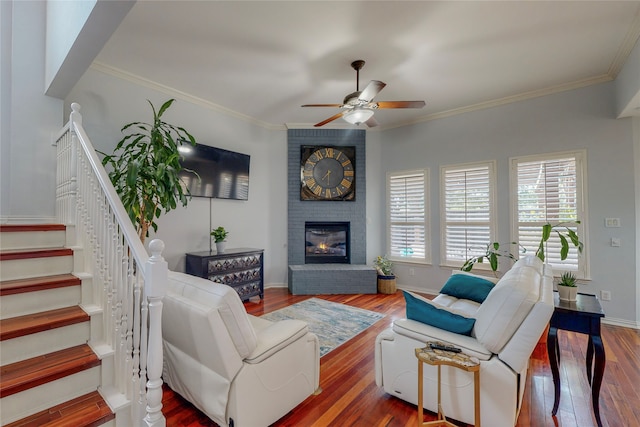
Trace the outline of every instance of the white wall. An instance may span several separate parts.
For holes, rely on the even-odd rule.
[[[135,5],[135,0],[121,0],[117,1],[103,0],[87,0],[79,1],[57,0],[47,0],[46,37],[45,87],[48,95],[63,99],[90,65],[129,11]]]
[[[617,77],[615,82],[616,92],[616,114],[618,117],[622,116],[626,117],[630,115],[640,116],[640,111],[635,110],[635,108],[640,108],[640,42],[637,41],[635,47],[631,52],[621,71]]]
[[[95,5],[97,0],[76,1],[74,2],[54,0],[48,0],[47,4],[46,27],[46,49],[45,80],[46,88],[50,85],[54,78],[61,68],[63,63]]]
[[[230,233],[227,239],[229,247],[253,247],[265,249],[265,285],[283,285],[286,281],[286,132],[270,130],[218,113],[213,107],[195,98],[179,97],[145,85],[137,84],[94,69],[89,69],[73,89],[65,101],[65,109],[68,114],[71,102],[77,102],[82,106],[83,124],[96,149],[110,153],[122,136],[120,132],[122,126],[134,121],[151,121],[152,115],[147,99],[157,106],[174,96],[177,100],[163,117],[168,123],[184,127],[201,143],[251,155],[249,194],[249,201],[193,198],[186,208],[179,208],[158,219],[158,233],[149,237],[162,239],[166,245],[164,256],[172,270],[184,271],[185,252],[208,250],[210,227],[224,226]]]
[[[373,264],[373,261],[376,256],[385,254],[384,247],[385,247],[384,240],[386,232],[385,225],[386,212],[385,201],[385,176],[380,171],[380,166],[382,162],[382,132],[368,131],[366,137],[366,178],[367,186],[366,190],[367,210],[366,217],[367,247],[366,264]]]
[[[640,231],[640,117],[633,117],[633,124],[634,146],[635,181],[635,206],[636,210],[635,229]],[[640,240],[640,232],[636,232],[636,259],[635,263],[636,267],[636,319],[636,325],[640,328],[640,266]]]
[[[588,218],[585,218],[589,231],[588,245],[590,256],[592,280],[582,286],[581,291],[598,294],[600,289],[612,291],[611,302],[602,302],[607,317],[631,323],[636,319],[636,277],[634,161],[632,122],[630,118],[616,120],[613,82],[589,87],[401,128],[383,132],[382,172],[428,167],[430,171],[431,193],[431,221],[433,260],[433,266],[415,267],[416,276],[408,276],[408,266],[397,266],[398,285],[427,290],[439,290],[451,270],[439,267],[440,252],[439,243],[439,166],[443,165],[495,159],[497,163],[498,241],[510,241],[509,192],[509,157],[586,148],[588,164]],[[622,227],[616,229],[604,228],[605,217],[621,218]],[[621,237],[623,247],[615,248],[610,246],[610,237]]]
[[[55,148],[51,142],[63,125],[62,114],[62,101],[44,95],[45,21],[45,1],[24,1],[8,2],[2,1],[2,52],[2,67],[1,82],[2,98],[1,147],[2,167],[0,189],[2,196],[0,203],[0,222],[29,222],[42,223],[55,221]]]

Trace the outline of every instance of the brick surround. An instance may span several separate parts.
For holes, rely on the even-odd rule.
[[[363,270],[362,266],[366,264],[366,219],[365,138],[366,132],[362,130],[322,129],[289,129],[288,134],[288,265],[293,266],[304,265],[305,231],[305,221],[347,221],[351,223],[350,240],[352,271]],[[356,196],[354,201],[300,201],[300,154],[302,145],[355,146],[356,150],[355,168],[356,172]],[[344,265],[336,268],[336,272],[331,275],[333,281],[340,280],[340,271],[345,269]],[[296,267],[297,277],[304,281],[305,272],[298,272],[306,268]],[[289,283],[289,289],[301,289],[300,283],[293,285]],[[345,293],[332,288],[331,293]],[[309,267],[309,274],[312,274],[313,267]],[[331,269],[331,263],[324,269]],[[345,279],[351,276],[345,275]]]

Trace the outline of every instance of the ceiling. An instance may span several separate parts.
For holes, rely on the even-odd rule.
[[[356,74],[349,63],[362,58],[367,63],[360,72],[360,90],[371,80],[381,80],[387,84],[374,101],[425,100],[427,105],[422,109],[377,110],[375,116],[381,130],[615,79],[640,35],[640,1],[441,1],[283,1],[138,1],[133,7],[97,57],[92,67],[203,103],[209,107],[269,127],[307,127],[340,112],[338,108],[300,108],[303,103],[340,103],[346,95],[356,90]],[[338,119],[325,127],[356,126]]]

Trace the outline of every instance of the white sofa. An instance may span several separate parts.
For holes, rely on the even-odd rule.
[[[192,403],[220,426],[251,427],[266,426],[272,424],[316,391],[319,387],[319,345],[317,336],[309,331],[306,322],[295,320],[272,322],[248,314],[235,290],[227,286],[182,273],[170,272],[168,291],[164,299],[162,326],[164,354],[163,380],[175,391]]]
[[[500,427],[512,427],[516,424],[525,387],[529,358],[553,314],[553,275],[550,267],[544,265],[538,258],[531,256],[520,259],[496,284],[482,303],[457,298],[440,293],[433,301],[476,319],[470,336],[454,333],[413,320],[406,319],[396,320],[392,326],[379,334],[375,344],[375,372],[377,385],[383,387],[385,392],[411,403],[417,404],[417,360],[414,350],[425,346],[425,342],[436,340],[451,344],[480,360],[480,392],[481,422],[483,426]],[[474,420],[473,374],[447,366],[442,366],[442,400],[446,417],[473,424]],[[424,408],[437,413],[437,367],[424,364]]]

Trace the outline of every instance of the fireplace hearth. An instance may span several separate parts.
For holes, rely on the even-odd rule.
[[[350,250],[349,246],[350,238],[350,222],[305,222],[305,264],[314,264],[333,263],[350,264]]]

